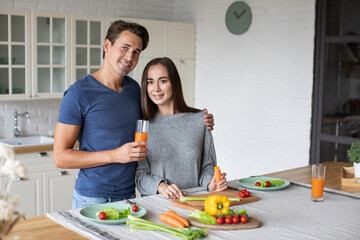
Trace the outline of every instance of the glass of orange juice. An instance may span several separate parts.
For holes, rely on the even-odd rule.
[[[136,130],[135,135],[135,141],[142,141],[146,142],[147,140],[149,124],[149,121],[147,120],[137,120]],[[139,147],[145,148],[147,146],[143,145]]]
[[[323,201],[323,195],[325,178],[326,166],[322,164],[316,164],[312,166],[312,183],[311,200],[316,202],[320,202]]]

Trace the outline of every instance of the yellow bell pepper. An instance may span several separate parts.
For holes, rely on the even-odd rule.
[[[216,195],[212,195],[212,196],[207,197],[204,203],[205,210],[208,214],[212,215],[217,213],[224,214],[227,212],[230,205],[230,203],[229,199],[225,196]]]

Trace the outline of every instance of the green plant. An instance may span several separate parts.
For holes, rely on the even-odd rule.
[[[360,163],[360,141],[358,141],[353,143],[352,143],[350,148],[347,152],[347,156],[348,156],[350,162]]]

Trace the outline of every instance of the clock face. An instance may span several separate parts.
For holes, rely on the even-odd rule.
[[[225,19],[226,25],[229,31],[235,35],[239,35],[245,32],[249,29],[252,19],[252,15],[250,7],[244,2],[242,1],[236,1],[231,4],[228,9],[226,13]]]

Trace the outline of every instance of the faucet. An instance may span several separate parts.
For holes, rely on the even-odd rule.
[[[27,120],[28,119],[30,118],[30,114],[26,111],[23,113],[18,113],[17,110],[15,110],[14,115],[15,119],[14,120],[14,138],[19,138],[17,137],[21,136],[21,128],[18,124],[18,116],[26,116]]]

